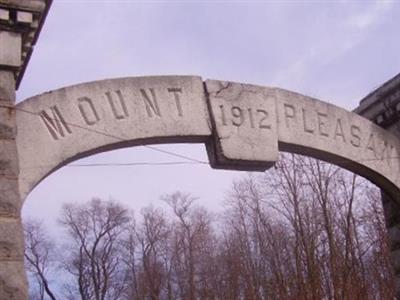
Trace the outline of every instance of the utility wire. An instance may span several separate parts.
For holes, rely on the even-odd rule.
[[[161,149],[154,146],[147,145],[143,144],[139,144],[139,146],[142,146],[152,150],[172,156],[181,158],[198,163],[204,164],[208,164],[208,162],[203,161],[184,155],[170,151]],[[72,127],[78,128],[104,136],[113,138],[119,141],[128,141],[127,139],[111,134],[101,131],[94,129],[89,128],[81,125],[65,121],[65,123],[71,126]],[[0,105],[1,108],[15,109],[16,110],[29,114],[37,116],[40,116],[39,113],[34,112],[24,109],[16,107],[12,107],[3,105]],[[53,118],[49,117],[50,120],[57,121]]]
[[[163,165],[205,165],[203,164],[209,165],[209,163],[207,162],[176,161],[174,162],[138,162],[116,163],[99,163],[77,164],[70,164],[66,166],[71,167],[86,167],[101,166],[99,167],[106,166],[149,166],[156,165],[154,166]],[[330,162],[335,163],[333,162],[344,164],[349,164],[353,163],[351,161],[341,160],[331,160]],[[308,166],[308,163],[296,162],[296,164],[303,166]],[[366,159],[363,161],[372,161],[381,160],[383,159]],[[400,157],[391,157],[387,159],[400,159]]]
[[[153,166],[174,165],[195,165],[202,164],[204,163],[191,162],[186,161],[182,162],[140,162],[120,163],[98,163],[78,164],[71,164],[66,166],[71,167],[98,167],[96,166],[102,167],[107,166],[105,167],[112,166]]]
[[[157,148],[157,147],[144,144],[139,144],[139,146],[142,146],[152,150],[172,156],[182,158],[192,162],[192,164],[209,164],[208,162],[199,160],[191,157],[174,152]],[[132,163],[120,164],[116,163],[98,164],[79,164],[69,165],[78,167],[88,166],[95,166],[106,165],[110,166],[131,165],[166,165],[170,164],[171,165],[184,164],[184,162],[148,163],[147,162],[139,163],[134,162]],[[77,124],[65,121],[65,123],[73,127],[79,128],[97,134],[113,138],[119,141],[128,141],[127,139],[105,132],[90,128]],[[0,105],[0,108],[14,109],[31,115],[40,116],[39,113],[20,108],[13,106]],[[392,157],[378,158],[362,159],[355,161],[358,162],[379,161],[395,159],[400,159],[400,156],[394,156]],[[332,163],[336,163],[347,164],[352,162],[345,160],[328,160]],[[53,118],[49,117],[50,120],[57,121]]]

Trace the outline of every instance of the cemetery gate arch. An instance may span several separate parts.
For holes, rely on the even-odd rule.
[[[23,201],[32,189],[43,179],[57,169],[74,160],[104,151],[137,145],[180,142],[187,143],[206,143],[211,166],[215,168],[264,171],[273,165],[278,158],[279,151],[286,151],[310,156],[336,164],[363,176],[376,184],[396,202],[400,203],[400,142],[398,138],[364,118],[328,103],[282,89],[213,80],[204,80],[195,76],[157,76],[111,79],[80,84],[45,93],[28,99],[10,108],[10,114],[15,114],[17,135],[15,144],[4,144],[3,152],[17,153],[12,160],[2,161],[6,171],[17,178],[18,190],[2,204],[7,216],[17,216],[14,222],[4,217],[0,218],[0,252],[1,262],[0,281],[0,295],[7,293],[16,299],[25,299],[27,290],[23,264],[23,239],[19,215]],[[3,190],[7,189],[6,183],[2,183]]]

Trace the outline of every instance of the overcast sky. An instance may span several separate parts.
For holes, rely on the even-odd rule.
[[[114,1],[54,0],[17,95],[18,101],[43,92],[78,83],[108,78],[151,75],[198,75],[206,79],[221,79],[268,86],[276,86],[309,95],[351,110],[357,106],[361,98],[395,75],[400,72],[400,1],[339,1],[328,3],[324,1]],[[159,204],[159,195],[177,190],[189,192],[199,197],[199,202],[217,211],[233,178],[241,176],[241,172],[215,171],[204,165],[175,166],[95,167],[63,167],[39,184],[28,197],[23,210],[23,216],[41,217],[51,223],[64,201],[85,201],[92,197],[113,198],[129,205],[136,210],[149,203]],[[176,161],[176,158],[142,147],[137,147],[95,155],[75,163],[107,162],[111,163]],[[187,155],[200,160],[208,160],[203,145],[164,145],[156,147]]]

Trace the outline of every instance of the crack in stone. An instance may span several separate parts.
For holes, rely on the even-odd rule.
[[[219,82],[220,88],[215,94],[216,97],[220,97],[219,96],[223,91],[227,90],[232,86],[232,82]],[[224,83],[226,83],[226,86],[224,86]]]

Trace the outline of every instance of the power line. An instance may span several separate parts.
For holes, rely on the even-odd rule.
[[[147,145],[140,145],[155,151],[156,151],[170,155],[177,157],[183,158],[194,162],[197,163],[204,164],[208,164],[208,162],[203,161],[192,158],[184,155],[169,151],[161,149],[158,148],[153,146]]]
[[[185,161],[186,162],[140,162],[120,163],[99,163],[79,164],[71,164],[66,166],[71,167],[99,167],[118,166],[156,166],[177,165],[202,165],[207,164],[208,166],[208,163],[189,162]]]
[[[144,144],[139,144],[139,146],[142,146],[152,150],[172,156],[182,158],[192,162],[195,164],[210,164],[207,162],[203,161],[184,155],[174,152],[157,148],[157,147]],[[119,141],[128,141],[127,139],[105,132],[99,130],[93,129],[77,124],[65,121],[65,123],[73,127],[79,128],[93,133],[113,138]],[[360,159],[354,162],[381,161],[386,160],[396,159],[400,159],[400,156],[395,156],[391,157],[380,158]],[[13,106],[13,107],[8,106],[4,105],[0,105],[1,109],[2,108],[14,109],[32,115],[39,116],[39,113],[34,112],[24,109]],[[330,163],[348,164],[352,162],[348,160],[344,160],[338,159],[336,160],[329,160]],[[142,163],[128,163],[125,165],[139,165],[137,164],[146,165],[157,164],[162,165],[166,165],[170,163],[150,163],[144,162]],[[99,166],[102,164],[98,164],[76,165],[74,166],[87,166],[94,165]],[[171,165],[176,164],[181,164],[184,162],[172,162]],[[116,164],[110,163],[109,166],[113,165],[118,166],[122,164]],[[56,119],[49,117],[50,120],[56,121]]]
[[[197,163],[208,164],[208,162],[203,161],[184,155],[170,151],[157,148],[158,147],[142,144],[138,146],[142,146],[152,150],[155,151],[176,157],[182,158],[187,160],[192,161]],[[81,125],[65,121],[65,123],[73,127],[81,129],[101,135],[113,138],[119,141],[128,141],[127,139],[111,134],[98,130],[89,128]],[[24,109],[16,107],[12,107],[3,105],[0,105],[1,109],[2,108],[14,109],[28,114],[39,116],[39,113],[34,112]],[[53,118],[49,117],[50,120],[57,121]]]

